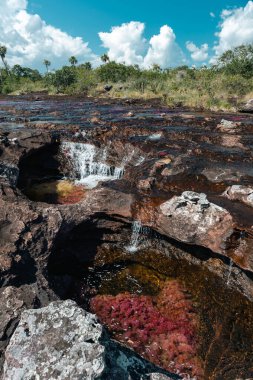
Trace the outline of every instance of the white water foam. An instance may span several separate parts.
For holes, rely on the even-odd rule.
[[[138,247],[140,242],[140,236],[143,228],[141,222],[136,220],[136,221],[133,222],[132,227],[132,232],[131,236],[130,243],[129,245],[125,247],[127,251],[133,253],[137,251],[138,251]]]
[[[118,167],[112,167],[102,161],[106,160],[107,155],[107,151],[105,148],[101,153],[97,147],[91,144],[76,143],[70,142],[62,142],[62,151],[67,154],[73,166],[75,171],[79,178],[76,182],[85,186],[88,188],[95,188],[100,181],[105,181],[119,179],[123,176],[124,172],[124,166]]]

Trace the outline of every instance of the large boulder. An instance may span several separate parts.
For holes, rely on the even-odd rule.
[[[224,253],[226,242],[233,232],[233,219],[229,212],[223,208],[208,201],[206,195],[203,193],[197,193],[190,191],[184,191],[181,196],[175,196],[160,205],[158,211],[158,218],[155,224],[158,231],[170,237],[183,242],[199,245],[206,247],[217,253]]]
[[[99,343],[102,333],[102,327],[97,321],[95,316],[79,308],[73,301],[68,300],[66,301],[57,301],[42,309],[26,310],[22,313],[20,322],[12,337],[9,345],[5,353],[4,375],[3,376],[5,380],[11,380],[39,378],[41,380],[47,379],[76,380],[81,378],[89,380],[97,378],[104,371],[104,359],[103,361],[104,347]]]

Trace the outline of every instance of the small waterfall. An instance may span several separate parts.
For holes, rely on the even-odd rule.
[[[126,247],[126,250],[129,252],[133,253],[137,251],[138,250],[138,246],[140,242],[140,237],[142,230],[142,225],[140,221],[134,221],[132,225],[132,232],[129,246]]]
[[[137,220],[133,222],[132,227],[132,231],[129,245],[124,248],[129,252],[133,253],[137,251],[140,247],[141,245],[142,249],[150,244],[150,240],[147,238],[150,236],[151,232],[150,228],[142,225],[143,224],[139,221]]]
[[[76,143],[70,142],[62,142],[62,150],[64,154],[67,154],[71,162],[78,177],[78,183],[85,185],[89,188],[93,188],[101,181],[120,179],[124,173],[124,167],[116,167],[110,166],[104,162],[107,157],[107,150],[106,148],[101,151],[100,152],[98,148],[91,144]]]
[[[117,179],[119,179],[123,177],[124,173],[124,167],[115,167],[114,172],[114,177]]]

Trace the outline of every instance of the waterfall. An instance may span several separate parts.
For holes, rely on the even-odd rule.
[[[142,225],[140,221],[134,221],[132,225],[132,232],[129,246],[126,247],[126,250],[133,253],[137,251],[140,242],[140,238],[142,230]]]
[[[124,173],[124,167],[116,167],[110,166],[104,162],[107,157],[107,152],[106,148],[101,151],[95,146],[91,144],[76,143],[70,142],[62,142],[62,149],[63,153],[67,155],[70,160],[73,167],[78,178],[77,182],[86,186],[89,188],[93,188],[101,181],[120,179]]]

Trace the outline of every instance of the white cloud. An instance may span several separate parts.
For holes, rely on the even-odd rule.
[[[0,0],[0,11],[1,15],[0,22],[0,43],[6,46],[8,50],[7,60],[10,65],[18,64],[25,65],[29,65],[37,68],[41,68],[44,59],[49,59],[52,63],[52,68],[56,68],[67,63],[70,56],[74,55],[82,62],[89,60],[94,62],[98,59],[92,52],[87,43],[80,37],[73,37],[64,32],[59,29],[47,24],[39,15],[35,14],[34,15],[27,12],[27,0]]]
[[[144,67],[148,67],[154,64],[159,64],[161,68],[165,68],[171,66],[175,66],[180,64],[185,63],[184,57],[182,51],[176,42],[176,37],[172,29],[169,26],[165,25],[160,28],[160,33],[152,37],[149,42],[150,46],[148,50],[147,55],[145,56],[143,61]]]
[[[216,57],[217,57],[227,50],[242,44],[248,44],[253,43],[253,1],[248,1],[245,7],[242,7],[230,10],[223,10],[221,16],[222,20],[219,27],[220,29],[216,35],[219,39],[217,44],[215,45],[214,49]]]
[[[133,21],[114,27],[107,33],[100,32],[99,35],[104,47],[108,49],[108,54],[110,59],[120,63],[133,64],[137,64],[141,67],[147,68],[155,64],[159,64],[163,68],[180,64],[185,62],[183,54],[176,42],[176,37],[172,29],[166,25],[162,26],[158,35],[154,35],[148,42],[143,36],[145,27],[144,23]]]
[[[124,63],[128,65],[133,64],[142,64],[143,59],[142,55],[145,50],[146,41],[143,36],[145,25],[140,22],[131,21],[131,22],[122,24],[121,26],[112,27],[111,32],[108,33],[100,32],[99,35],[104,47],[108,49],[108,54],[111,60],[113,60],[119,63]]]
[[[209,13],[212,18],[215,18],[216,16],[214,12],[211,12]]]
[[[192,42],[188,41],[186,44],[186,46],[187,50],[191,53],[191,57],[194,61],[201,62],[205,61],[208,57],[208,44],[203,44],[199,47],[198,47]]]

